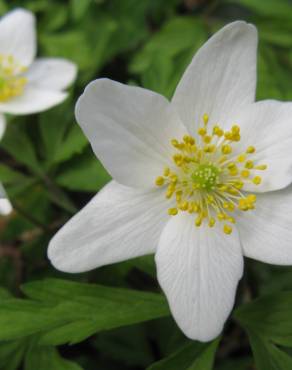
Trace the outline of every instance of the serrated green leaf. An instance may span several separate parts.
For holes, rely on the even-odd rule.
[[[37,333],[43,333],[42,344],[59,344],[67,342],[76,342],[96,332],[141,322],[169,315],[168,307],[163,295],[95,285],[52,279],[30,283],[23,286],[23,290],[30,300],[8,299],[0,302],[0,340],[10,340]]]

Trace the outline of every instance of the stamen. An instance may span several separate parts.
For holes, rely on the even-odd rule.
[[[155,180],[156,186],[167,186],[165,195],[167,199],[173,198],[176,203],[175,207],[168,208],[168,215],[175,216],[180,212],[187,212],[194,217],[194,225],[199,228],[205,221],[211,229],[217,222],[223,223],[222,230],[227,235],[232,234],[232,226],[236,221],[232,214],[235,210],[245,212],[255,209],[256,196],[242,191],[246,183],[260,185],[262,180],[260,176],[254,175],[255,171],[267,170],[267,165],[255,163],[252,159],[246,159],[257,150],[251,145],[243,153],[232,157],[233,147],[240,139],[240,129],[239,125],[233,125],[229,131],[225,131],[217,124],[212,127],[211,132],[208,130],[209,116],[205,113],[202,118],[203,124],[198,130],[200,138],[197,142],[191,135],[185,135],[182,140],[172,139],[171,143],[175,150],[172,158],[174,165],[173,170],[168,167],[164,168],[162,176],[158,176]]]
[[[0,54],[0,102],[5,102],[9,100],[22,94],[26,84],[28,80],[22,75],[26,70],[26,68],[22,66],[10,55],[4,55]]]

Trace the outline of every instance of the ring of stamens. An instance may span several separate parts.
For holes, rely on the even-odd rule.
[[[22,94],[25,86],[28,80],[22,75],[26,71],[26,67],[21,66],[11,55],[4,55],[0,54],[0,102],[5,102],[9,100]]]
[[[222,222],[224,234],[232,234],[232,226],[236,221],[232,214],[237,210],[244,212],[255,209],[256,195],[244,192],[242,189],[246,183],[252,183],[260,186],[262,178],[257,174],[268,167],[264,164],[257,164],[251,159],[256,150],[253,146],[249,146],[244,152],[237,156],[233,155],[233,145],[240,141],[240,127],[234,124],[230,131],[225,131],[218,125],[213,126],[210,134],[208,127],[209,117],[205,114],[203,118],[204,125],[198,129],[198,143],[191,135],[185,135],[181,141],[174,139],[170,142],[176,151],[173,157],[174,169],[165,168],[163,174],[155,179],[156,186],[166,186],[166,199],[175,198],[176,206],[168,209],[168,214],[174,216],[181,212],[187,212],[195,215],[195,226],[200,227],[205,220],[211,228],[218,222]]]

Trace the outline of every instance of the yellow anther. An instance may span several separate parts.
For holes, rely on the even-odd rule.
[[[208,114],[204,114],[203,117],[203,121],[205,125],[207,125],[209,120],[209,118]]]
[[[175,162],[178,161],[182,161],[183,156],[180,154],[177,153],[173,155],[173,159]]]
[[[227,167],[230,171],[231,170],[235,168],[237,168],[236,164],[234,162],[230,162],[231,163],[228,163]]]
[[[215,224],[216,223],[215,218],[213,218],[213,217],[209,219],[209,224],[208,222],[209,227],[211,227],[212,228]]]
[[[222,137],[224,133],[224,131],[218,126],[214,126],[213,129],[213,135],[215,135],[219,137]]]
[[[218,163],[221,164],[225,162],[228,158],[226,155],[224,155],[219,159]]]
[[[173,140],[172,138],[171,143],[175,148],[178,148],[179,147],[179,143],[178,140],[174,139]]]
[[[254,167],[256,168],[254,169],[259,170],[266,170],[267,169],[267,165],[259,165]]]
[[[229,222],[235,224],[236,222],[234,217],[229,216],[227,219]]]
[[[188,210],[189,206],[189,205],[188,201],[186,201],[182,202],[179,206],[179,209],[183,211],[184,211]]]
[[[198,129],[198,134],[202,136],[206,135],[207,131],[205,128],[202,127]]]
[[[256,185],[259,185],[260,184],[262,180],[260,176],[255,176],[252,181],[254,181],[252,182]]]
[[[237,125],[233,125],[231,130],[234,135],[241,133],[240,132],[240,127]]]
[[[221,212],[217,214],[217,218],[221,221],[225,219],[226,219],[226,215],[223,213]]]
[[[224,233],[228,235],[232,233],[232,227],[229,225],[225,224],[223,228]]]
[[[215,145],[206,145],[208,146],[204,146],[204,152],[209,153],[210,153],[214,152],[216,148]]]
[[[18,96],[22,95],[22,94],[27,83],[27,78],[21,75],[28,69],[19,64],[12,55],[5,55],[1,54],[0,57],[0,102],[6,102]]]
[[[175,197],[176,195],[176,200],[177,202],[181,202],[182,198],[182,191],[177,191]]]
[[[232,147],[229,145],[223,145],[221,150],[223,154],[227,154],[226,155],[231,153],[232,151]]]
[[[204,136],[204,137],[203,141],[207,144],[208,144],[212,141],[212,137],[208,135]]]
[[[244,154],[242,154],[237,157],[237,161],[241,163],[245,161],[246,159],[246,155]]]
[[[231,132],[226,132],[225,131],[224,136],[227,140],[232,140],[233,136]]]
[[[162,176],[158,176],[155,181],[155,184],[158,186],[162,186],[164,184],[165,180]]]
[[[247,200],[250,202],[255,202],[256,200],[257,199],[255,194],[250,194],[247,196]]]
[[[167,175],[168,177],[170,173],[170,169],[167,167],[165,167],[164,170],[163,175],[167,177]]]
[[[250,154],[255,153],[256,150],[255,147],[251,146],[249,146],[246,151],[247,154]]]
[[[233,167],[235,168],[229,169],[229,173],[231,176],[235,176],[238,175],[238,171],[239,172],[237,167]]]
[[[195,219],[195,226],[197,227],[201,226],[202,222],[202,218],[203,217],[199,216]]]
[[[234,134],[232,138],[233,141],[238,142],[239,142],[241,138],[240,134]]]
[[[253,161],[249,160],[247,162],[246,160],[245,167],[245,168],[250,169],[251,169],[255,166],[254,165]]]
[[[168,214],[174,216],[178,214],[178,209],[176,208],[169,208],[168,210]]]
[[[236,188],[239,189],[239,190],[243,188],[244,183],[239,181],[237,182],[236,182],[232,185]]]
[[[171,181],[171,183],[175,184],[176,183],[178,179],[177,175],[173,174],[172,173],[169,177]]]
[[[238,208],[243,211],[247,211],[249,207],[248,208],[248,204],[245,198],[241,198],[243,199],[240,199],[238,204]]]
[[[184,135],[183,140],[186,144],[188,144],[193,145],[195,142],[194,138],[189,135]]]
[[[248,178],[250,174],[250,171],[246,169],[245,169],[241,171],[241,176],[245,178]]]

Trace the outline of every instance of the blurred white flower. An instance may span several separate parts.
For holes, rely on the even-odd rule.
[[[12,207],[10,202],[9,201],[6,196],[6,194],[2,185],[0,181],[0,215],[7,215],[12,211]]]
[[[77,103],[76,112],[77,120],[90,141],[94,151],[114,179],[93,198],[91,202],[64,226],[51,241],[47,254],[55,267],[63,271],[82,272],[103,265],[155,252],[159,283],[167,296],[171,311],[180,328],[188,337],[204,341],[211,340],[219,334],[233,306],[237,285],[243,271],[243,255],[269,263],[286,265],[292,263],[292,190],[290,185],[292,180],[292,104],[273,101],[255,102],[256,75],[257,32],[254,26],[238,21],[226,26],[216,34],[197,52],[178,85],[171,102],[160,95],[145,89],[125,85],[105,79],[96,80],[89,85]]]
[[[60,58],[41,58],[35,59],[36,55],[36,31],[35,18],[32,12],[22,9],[15,9],[0,19],[0,137],[2,136],[5,129],[6,122],[3,114],[6,113],[21,115],[39,112],[46,110],[60,103],[68,96],[64,90],[75,80],[77,68],[75,64],[67,60]]]

